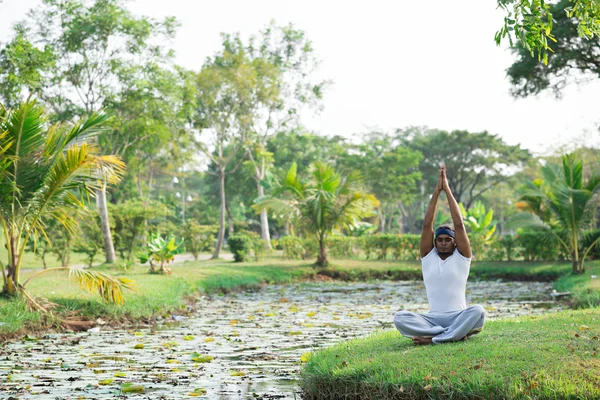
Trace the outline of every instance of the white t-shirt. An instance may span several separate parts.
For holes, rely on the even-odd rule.
[[[455,249],[454,253],[444,260],[439,257],[437,249],[433,248],[422,260],[422,270],[424,283],[430,308],[429,313],[457,311],[467,309],[465,294],[471,259],[463,256]]]

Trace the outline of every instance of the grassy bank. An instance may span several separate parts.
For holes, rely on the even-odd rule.
[[[187,299],[202,292],[226,291],[259,286],[266,283],[285,283],[314,278],[317,273],[344,280],[397,279],[421,279],[419,265],[415,262],[333,260],[333,267],[325,271],[313,269],[310,261],[283,260],[277,256],[262,261],[239,264],[223,260],[187,262],[172,266],[173,275],[165,276],[147,274],[147,268],[138,266],[124,272],[115,268],[99,267],[94,269],[116,276],[125,276],[137,282],[137,292],[125,292],[126,303],[123,307],[104,304],[97,295],[84,292],[68,281],[66,272],[52,272],[31,281],[27,288],[32,295],[45,298],[58,305],[54,313],[58,318],[42,318],[39,313],[30,312],[23,301],[0,298],[0,338],[7,338],[58,326],[60,319],[73,313],[93,321],[100,318],[110,323],[147,323],[160,316],[169,318],[172,312],[183,312],[186,308]],[[548,280],[550,276],[567,273],[571,268],[567,264],[519,263],[478,263],[472,267],[472,279],[484,278],[493,279],[501,278],[519,280]],[[583,288],[585,282],[578,277],[559,280],[563,288]],[[573,289],[577,296],[582,295],[580,304],[586,304],[590,296],[586,290]],[[594,268],[600,269],[597,261]],[[24,281],[30,273],[25,273]]]
[[[187,298],[202,292],[226,291],[235,289],[256,287],[265,283],[288,283],[314,275],[314,269],[304,265],[277,266],[266,263],[248,263],[238,266],[229,261],[207,261],[187,262],[172,266],[173,274],[165,276],[148,274],[147,267],[137,266],[125,272],[112,267],[97,267],[93,269],[115,276],[124,276],[136,282],[136,292],[125,291],[126,304],[120,306],[110,305],[101,301],[98,295],[84,292],[68,280],[68,271],[50,272],[30,282],[27,287],[28,292],[34,296],[44,298],[58,305],[53,311],[59,318],[43,318],[38,312],[30,312],[24,301],[4,298],[0,298],[0,338],[4,339],[49,328],[58,327],[59,320],[65,316],[76,314],[90,320],[102,319],[112,324],[141,322],[146,323],[159,316],[170,317],[170,312],[186,310]],[[24,282],[31,273],[24,273],[22,278]]]
[[[420,261],[375,261],[353,260],[333,260],[331,268],[319,272],[339,280],[360,281],[374,279],[407,280],[422,280]],[[471,267],[470,279],[493,280],[498,279],[520,281],[553,281],[571,272],[571,267],[568,263],[560,262],[474,262]]]
[[[488,322],[483,332],[467,341],[435,346],[414,346],[410,340],[401,337],[397,331],[388,331],[328,348],[312,356],[304,369],[302,385],[306,399],[456,399],[499,399],[516,398],[529,399],[600,398],[600,387],[598,383],[600,335],[600,312],[596,310],[569,311],[541,316]]]
[[[600,306],[600,263],[596,261],[586,264],[586,274],[579,276],[570,276],[567,264],[559,267],[567,273],[554,283],[556,291],[568,291],[572,293],[569,300],[575,307],[589,307],[581,310],[572,310],[541,316],[487,322],[484,332],[467,341],[436,346],[417,347],[395,330],[386,331],[368,338],[351,341],[320,351],[312,356],[303,371],[302,384],[306,399],[495,399],[518,398],[527,399],[600,398],[600,379],[598,373],[600,369],[600,308],[590,308]],[[546,274],[546,268],[541,265],[526,271]],[[484,270],[493,269],[494,265],[484,265]],[[515,267],[517,271],[527,265]]]

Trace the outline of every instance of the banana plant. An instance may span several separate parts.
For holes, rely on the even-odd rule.
[[[182,253],[184,250],[183,244],[184,240],[182,239],[178,243],[173,235],[172,235],[165,239],[159,233],[151,237],[147,244],[146,251],[137,255],[141,263],[150,262],[150,273],[170,274],[170,270],[165,268],[165,264],[172,261],[176,255]],[[160,269],[157,271],[154,265],[154,262],[160,263],[159,264]]]
[[[464,222],[470,237],[473,253],[477,255],[481,258],[485,249],[493,240],[492,238],[496,230],[496,223],[493,219],[494,213],[492,209],[486,210],[485,206],[481,201],[477,201],[469,210],[466,210],[463,204],[459,202],[460,211],[463,216]]]

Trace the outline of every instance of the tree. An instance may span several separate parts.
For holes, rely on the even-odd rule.
[[[43,49],[39,49],[27,39],[29,29],[18,23],[15,27],[15,35],[12,39],[0,52],[0,99],[5,106],[11,108],[19,104],[24,93],[27,95],[35,93],[39,95],[42,88],[46,83],[48,73],[54,67],[56,60],[56,56],[52,51],[50,45],[46,44]]]
[[[553,32],[557,39],[556,43],[550,43],[551,54],[548,58],[547,65],[541,64],[531,57],[528,50],[524,45],[522,41],[518,41],[512,52],[519,58],[508,68],[507,73],[512,87],[511,94],[516,97],[526,97],[532,95],[536,95],[545,90],[551,90],[556,97],[560,97],[563,90],[569,83],[581,83],[591,79],[598,79],[600,75],[600,36],[587,39],[579,36],[578,29],[581,23],[569,17],[566,11],[571,5],[570,0],[563,0],[555,4],[550,5],[554,21]],[[573,73],[579,70],[579,74]]]
[[[591,207],[593,198],[600,190],[600,176],[596,172],[586,180],[583,179],[583,164],[580,158],[573,154],[565,154],[562,158],[562,164],[548,163],[541,169],[543,179],[538,179],[528,183],[523,189],[523,194],[517,206],[527,213],[522,213],[512,220],[515,225],[528,227],[541,230],[561,246],[571,255],[574,274],[582,274],[584,270],[583,264],[589,251],[600,241],[600,237],[593,242],[587,249],[580,249],[581,239],[584,232],[584,226],[591,216]]]
[[[254,207],[258,210],[264,209],[283,214],[292,214],[297,219],[299,230],[314,235],[319,245],[319,254],[315,265],[325,267],[329,264],[326,251],[326,239],[335,228],[348,229],[353,227],[365,217],[370,216],[379,203],[375,196],[362,190],[360,174],[353,172],[346,176],[341,176],[330,166],[320,162],[315,162],[309,170],[309,179],[304,183],[298,178],[296,163],[291,167],[284,182],[275,189],[272,195],[258,199]]]
[[[504,26],[495,34],[495,40],[498,46],[507,35],[511,46],[514,44],[513,35],[520,41],[522,47],[528,51],[532,57],[537,53],[537,60],[548,64],[548,53],[554,51],[550,43],[558,41],[554,34],[554,24],[555,18],[561,18],[562,11],[570,19],[578,20],[577,33],[580,38],[592,39],[600,35],[600,2],[593,0],[572,0],[562,8],[555,10],[552,3],[541,0],[530,1],[514,0],[497,0],[498,6],[504,9],[507,15],[504,19]]]
[[[467,209],[487,191],[506,179],[506,175],[510,175],[515,168],[520,168],[531,156],[527,150],[521,149],[519,145],[512,146],[508,145],[496,135],[490,134],[486,131],[474,133],[466,131],[454,131],[450,132],[417,128],[410,128],[398,131],[398,136],[403,142],[407,146],[422,153],[424,157],[419,168],[424,177],[425,184],[432,189],[435,185],[437,173],[440,164],[445,164],[447,168],[449,184],[458,201],[463,203]]]
[[[247,53],[243,50],[239,43],[239,38],[233,38],[228,35],[223,35],[223,49],[205,63],[197,78],[198,96],[198,108],[195,120],[195,126],[200,130],[195,142],[199,149],[210,161],[217,168],[215,172],[210,171],[217,179],[219,183],[220,203],[219,230],[213,257],[217,259],[223,245],[225,233],[225,217],[227,203],[225,177],[239,169],[243,158],[235,158],[239,153],[243,151],[248,130],[249,106],[256,77],[256,71],[250,67]]]
[[[341,159],[345,157],[351,147],[346,138],[339,136],[330,137],[319,135],[306,131],[301,126],[289,132],[279,132],[267,143],[267,151],[273,155],[273,163],[274,167],[271,173],[275,176],[284,179],[292,164],[296,163],[299,170],[307,170],[312,163],[319,161],[334,165],[337,165]]]
[[[295,28],[292,24],[278,28],[273,22],[256,37],[251,38],[249,44],[245,49],[249,56],[250,65],[256,70],[256,78],[252,96],[249,103],[248,122],[250,145],[246,147],[249,161],[253,168],[253,174],[259,198],[264,196],[265,192],[264,180],[272,165],[272,154],[267,151],[267,143],[277,132],[288,131],[298,125],[299,110],[307,106],[319,108],[326,82],[309,82],[309,76],[318,64],[311,42],[307,39],[304,32]],[[261,239],[265,240],[267,248],[271,248],[267,213],[264,209],[260,214]],[[233,42],[241,45],[241,40]]]
[[[35,235],[45,235],[42,218],[53,218],[72,231],[78,211],[83,208],[82,197],[93,193],[99,179],[107,178],[114,183],[122,173],[125,165],[116,157],[99,153],[98,148],[89,143],[101,130],[107,119],[106,114],[95,114],[72,125],[60,124],[47,126],[47,116],[41,106],[31,99],[12,111],[0,106],[0,189],[0,224],[3,230],[8,256],[6,267],[0,262],[3,279],[3,293],[10,295],[24,294],[37,309],[44,310],[25,291],[26,282],[21,286],[20,273],[22,258],[28,241]],[[106,302],[123,303],[121,288],[130,286],[127,280],[119,280],[97,272],[70,270],[70,276],[78,281],[83,287],[92,291],[98,290]],[[46,269],[36,275],[58,269],[69,269],[61,267]]]
[[[11,43],[20,43],[20,48],[31,50],[15,53],[23,57],[35,55],[31,63],[22,58],[9,60],[14,67],[7,75],[0,75],[4,82],[0,87],[8,87],[13,96],[17,93],[36,92],[44,103],[50,106],[57,120],[64,121],[96,111],[104,107],[109,99],[128,87],[122,77],[139,73],[137,65],[149,63],[164,64],[174,57],[172,53],[154,42],[159,38],[172,38],[177,24],[171,16],[163,21],[156,21],[146,17],[137,17],[124,8],[124,0],[43,0],[41,5],[30,11],[28,20],[18,25],[15,39]],[[129,132],[114,129],[97,136],[102,153],[124,155],[128,147],[139,139]],[[116,259],[110,229],[107,205],[106,184],[97,187],[96,199],[100,217],[107,263],[113,263]],[[43,46],[43,50],[34,51],[32,43]],[[21,68],[24,64],[27,73],[21,77]],[[1,59],[0,64],[5,64],[7,60]]]
[[[360,172],[369,191],[373,193],[381,203],[379,209],[380,225],[380,231],[384,232],[391,227],[395,215],[400,214],[399,223],[400,232],[403,233],[403,214],[407,214],[407,205],[413,201],[418,193],[418,183],[422,177],[418,169],[420,161],[424,158],[420,152],[404,146],[396,139],[385,133],[379,132],[371,132],[365,135],[361,135],[364,139],[363,143],[351,147],[351,151],[345,155],[341,155],[339,162],[341,167]]]

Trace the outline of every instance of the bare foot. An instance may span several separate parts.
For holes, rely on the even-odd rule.
[[[433,344],[432,339],[433,338],[425,337],[413,337],[412,340],[415,345],[422,345]]]

